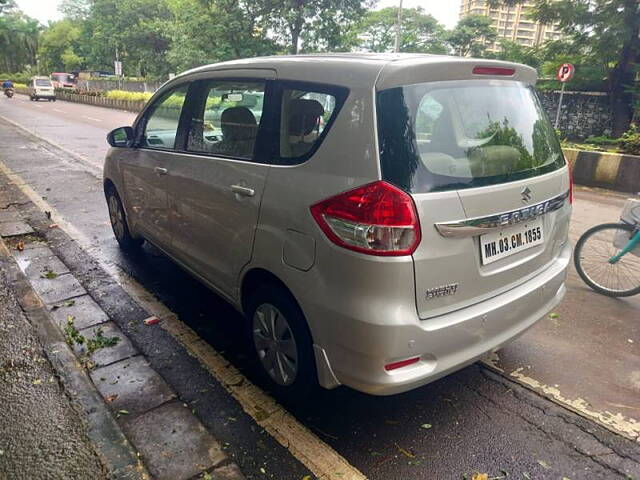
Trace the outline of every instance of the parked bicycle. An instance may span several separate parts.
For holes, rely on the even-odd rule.
[[[596,226],[586,231],[577,242],[574,255],[574,261],[577,272],[587,285],[596,291],[605,295],[615,297],[623,297],[640,294],[640,204],[630,207],[627,215],[623,215],[619,223],[609,223]]]

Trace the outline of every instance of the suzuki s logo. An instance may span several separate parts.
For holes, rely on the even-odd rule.
[[[531,200],[532,196],[532,191],[528,188],[530,187],[525,187],[521,192],[521,198],[523,203],[527,203]]]

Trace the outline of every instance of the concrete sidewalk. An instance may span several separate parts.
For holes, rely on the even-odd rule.
[[[217,442],[118,326],[85,288],[45,241],[43,232],[56,227],[42,214],[23,218],[16,206],[28,204],[10,184],[2,184],[0,188],[0,265],[2,292],[1,301],[7,297],[13,313],[4,313],[10,307],[0,306],[0,404],[9,406],[0,410],[0,478],[146,479],[181,480],[204,478],[223,480],[240,480],[244,478],[237,465],[227,457],[221,444]],[[140,323],[140,328],[153,328],[153,323]],[[38,474],[38,469],[45,469],[47,474]],[[5,376],[9,386],[4,389]]]
[[[82,417],[81,408],[70,399],[52,365],[48,360],[32,326],[19,306],[14,294],[7,288],[8,282],[5,272],[0,269],[0,406],[0,478],[13,480],[43,478],[56,479],[107,479],[107,474],[87,434],[87,426]]]

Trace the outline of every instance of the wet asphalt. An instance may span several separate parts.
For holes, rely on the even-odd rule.
[[[382,398],[367,396],[345,388],[318,392],[304,404],[286,406],[306,426],[371,479],[460,479],[479,471],[493,477],[545,479],[597,479],[640,478],[640,446],[614,434],[477,365],[407,394]],[[233,309],[152,247],[146,246],[140,255],[124,256],[117,247],[108,224],[100,180],[50,146],[32,140],[0,121],[0,160],[18,174],[93,243],[87,254],[116,264],[152,292],[195,331],[254,381],[255,377],[243,337],[242,319]],[[203,368],[171,339],[143,332],[135,338],[155,366],[185,401],[192,403],[198,417],[227,448],[249,478],[301,479],[309,472],[242,412],[241,408]],[[56,143],[82,154],[88,142],[97,145],[96,125],[84,126],[78,115],[103,119],[102,134],[121,123],[126,113],[56,101],[56,107],[78,108],[73,121],[69,120],[64,133],[55,136]],[[39,107],[1,104],[0,114],[22,124],[43,122],[45,127],[54,115],[38,113]],[[96,162],[105,146],[93,149],[90,163]],[[50,128],[53,136],[60,126]],[[82,261],[75,268],[83,270]],[[69,252],[78,246],[68,246]]]

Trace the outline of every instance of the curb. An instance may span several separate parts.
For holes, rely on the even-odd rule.
[[[96,307],[105,319],[77,329],[83,335],[95,328],[104,328],[106,333],[116,331],[127,353],[110,353],[107,348],[93,353],[107,356],[102,360],[89,359],[96,364],[86,371],[71,347],[66,343],[60,324],[49,311],[50,306],[65,301],[61,295],[53,302],[46,291],[36,292],[39,287],[30,281],[29,272],[21,270],[19,263],[2,238],[0,238],[0,265],[7,273],[8,281],[28,319],[32,323],[49,359],[70,395],[82,406],[89,426],[89,437],[113,480],[145,480],[156,477],[166,480],[189,480],[201,477],[230,480],[244,480],[244,476],[236,464],[225,453],[220,443],[211,435],[159,374],[150,365],[146,357],[114,323],[110,314],[96,302]],[[61,232],[52,226],[38,205],[17,188],[9,175],[1,173],[7,205],[19,205],[17,212],[22,224],[32,233],[14,233],[8,236],[16,239],[37,237],[46,241],[45,245],[53,257],[65,267],[75,260],[59,255],[56,244],[61,243]],[[136,382],[144,382],[144,390],[129,389],[125,387],[115,395],[107,391],[122,378],[127,381],[126,371],[135,371]],[[80,285],[75,274],[67,273],[58,277],[71,277],[79,289],[64,297],[76,300],[82,297],[94,298],[94,285]],[[136,312],[141,319],[152,316],[139,306]],[[116,406],[119,401],[129,401],[133,406]],[[173,435],[177,430],[186,432],[182,437]],[[184,462],[195,460],[184,468]]]
[[[49,314],[44,304],[33,289],[25,274],[21,271],[1,236],[0,239],[0,267],[4,269],[9,280],[9,286],[14,292],[25,315],[33,327],[49,361],[65,386],[65,390],[82,408],[85,414],[88,428],[87,432],[101,460],[109,472],[109,478],[115,480],[150,479],[147,469],[139,460],[135,451],[125,436],[98,392],[71,350],[60,331]]]
[[[581,185],[606,188],[615,191],[627,193],[636,193],[640,191],[640,156],[616,153],[580,150],[566,147],[563,152],[572,169],[575,183]]]

